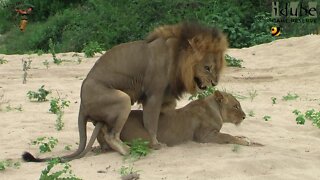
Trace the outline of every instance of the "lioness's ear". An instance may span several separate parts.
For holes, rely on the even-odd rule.
[[[223,102],[224,98],[223,94],[219,91],[217,89],[214,94],[215,100],[216,98],[216,101],[220,103]]]

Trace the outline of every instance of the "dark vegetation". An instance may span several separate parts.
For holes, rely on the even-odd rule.
[[[230,46],[237,48],[246,47],[262,43],[269,42],[276,38],[270,35],[271,26],[281,26],[281,37],[299,36],[311,33],[319,32],[319,13],[318,16],[318,23],[285,23],[279,24],[271,22],[271,0],[250,0],[246,1],[236,0],[177,0],[173,1],[169,0],[154,0],[150,1],[146,0],[69,0],[0,0],[0,53],[12,54],[15,53],[49,52],[49,39],[52,39],[56,53],[63,52],[74,51],[79,52],[83,51],[86,45],[92,42],[100,45],[104,49],[108,49],[117,44],[144,38],[148,32],[152,30],[155,26],[180,22],[184,20],[195,20],[208,25],[220,27],[228,36],[230,42]],[[27,3],[34,6],[33,12],[29,17],[28,25],[24,33],[20,32],[18,27],[19,19],[14,10],[17,2]]]

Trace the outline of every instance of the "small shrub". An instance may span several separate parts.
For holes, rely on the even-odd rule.
[[[55,126],[58,131],[62,130],[63,126],[64,128],[64,123],[62,122],[62,118],[64,114],[64,109],[67,107],[69,107],[70,101],[63,99],[59,98],[53,98],[50,102],[50,107],[49,111],[57,115],[56,122]]]
[[[233,67],[237,67],[241,68],[242,66],[242,64],[243,60],[241,59],[237,59],[226,54],[225,57],[226,63],[227,61],[227,66]]]
[[[24,73],[23,76],[23,84],[26,84],[27,80],[27,77],[28,73],[27,73],[30,68],[31,70],[31,64],[32,60],[25,61],[27,60],[22,59],[22,69]]]
[[[312,123],[312,124],[319,128],[320,128],[320,111],[317,112],[313,109],[309,110],[305,112],[305,117],[313,122]]]
[[[0,58],[0,64],[5,64],[9,62],[3,58]]]
[[[19,169],[21,165],[21,163],[17,161],[18,162],[13,162],[13,161],[9,159],[7,160],[0,161],[0,171],[3,171],[7,168],[14,167],[12,168]]]
[[[198,92],[194,94],[189,97],[189,100],[200,99],[204,98],[214,93],[215,89],[214,87],[210,86],[211,87],[207,87],[207,89],[201,92]]]
[[[267,115],[266,115],[262,118],[266,121],[269,121],[271,118],[271,116]]]
[[[305,119],[311,120],[313,125],[319,128],[320,128],[320,111],[316,112],[314,109],[308,110],[303,114],[302,112],[296,109],[292,112],[297,116],[296,119],[297,124],[305,124]]]
[[[250,117],[254,117],[255,115],[255,114],[252,109],[251,112],[250,110],[248,114]]]
[[[129,155],[130,159],[136,160],[142,158],[140,157],[146,156],[150,153],[149,142],[141,139],[139,138],[140,139],[135,139],[130,142],[126,143],[127,144],[130,146],[130,151]]]
[[[35,100],[39,102],[47,101],[47,97],[46,99],[47,95],[51,94],[50,93],[50,91],[46,90],[45,88],[44,90],[44,85],[42,85],[38,90],[38,92],[32,91],[28,91],[27,95],[30,101],[31,101]]]
[[[43,170],[42,171],[39,179],[42,180],[81,180],[81,179],[77,177],[72,173],[71,166],[69,163],[59,163],[61,162],[60,158],[54,158],[47,162],[47,167]],[[55,170],[53,173],[52,170]]]
[[[289,93],[288,92],[286,96],[283,96],[283,100],[285,101],[292,100],[296,100],[299,96],[297,94],[293,93],[294,94]]]
[[[236,144],[234,144],[232,148],[232,152],[236,152],[235,153],[239,152],[240,148],[240,145]]]
[[[121,167],[119,172],[121,176],[121,179],[123,180],[127,180],[131,179],[129,180],[139,179],[140,175],[138,174],[139,170],[133,170],[132,164],[131,166],[127,167],[123,166]]]
[[[251,102],[252,102],[254,98],[258,95],[257,90],[251,90],[249,91],[249,95]]]
[[[102,53],[103,50],[98,42],[94,41],[90,42],[88,44],[84,44],[84,46],[83,50],[82,50],[87,58],[92,57],[96,54],[94,53]]]
[[[66,145],[64,148],[65,150],[70,151],[72,146],[73,145]]]
[[[44,51],[40,49],[41,50],[37,50],[37,55],[40,56],[44,54]]]
[[[272,103],[273,105],[277,103],[276,102],[277,98],[273,97],[271,97]]]
[[[23,111],[23,108],[21,104],[19,106],[13,107],[9,104],[6,106],[6,112],[12,111],[16,110],[17,111],[21,111],[19,112]]]
[[[49,40],[49,50],[52,55],[54,64],[60,65],[62,62],[62,60],[56,57],[55,46],[55,44],[53,42],[51,38]]]
[[[46,68],[47,70],[49,67],[49,61],[47,60],[46,59],[43,63],[43,64]]]
[[[58,143],[58,139],[51,137],[39,137],[35,140],[31,141],[31,145],[39,145],[39,149],[40,153],[51,152],[51,151],[57,144]]]

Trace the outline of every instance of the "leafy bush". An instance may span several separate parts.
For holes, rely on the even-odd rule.
[[[50,107],[49,111],[57,115],[56,119],[56,123],[55,125],[57,130],[60,131],[64,127],[64,123],[62,122],[62,118],[64,114],[64,109],[67,107],[69,107],[70,101],[63,99],[59,98],[53,98],[50,102]]]
[[[13,161],[9,159],[7,160],[0,161],[0,171],[3,171],[7,168],[12,167],[16,169],[19,169],[21,165],[21,163],[17,161],[18,162],[13,162]]]
[[[49,95],[50,91],[49,91],[45,89],[44,90],[44,85],[42,85],[38,90],[38,92],[32,91],[28,91],[27,95],[30,101],[31,100],[35,100],[39,102],[47,101],[47,95]]]
[[[320,111],[316,112],[314,109],[308,110],[304,113],[306,114],[301,113],[301,111],[297,110],[297,109],[292,112],[296,115],[297,115],[296,120],[297,124],[303,124],[301,125],[305,124],[306,119],[311,120],[313,125],[319,128],[320,128]]]
[[[39,179],[42,180],[81,180],[81,179],[77,177],[72,173],[71,166],[69,163],[59,163],[61,162],[60,158],[54,158],[47,162],[47,167],[43,170],[42,171]],[[52,172],[53,171],[55,172]]]
[[[96,54],[94,53],[102,53],[103,50],[98,42],[94,41],[95,42],[89,42],[89,43],[84,45],[84,47],[83,51],[86,57],[92,57]]]
[[[271,116],[267,115],[266,115],[262,118],[266,121],[267,121],[271,120]]]
[[[5,64],[9,62],[3,58],[0,58],[0,64]]]
[[[282,100],[286,101],[291,100],[296,100],[299,96],[297,94],[293,93],[294,94],[288,93],[287,94],[285,97],[284,95]]]
[[[238,59],[230,56],[226,54],[225,57],[226,63],[227,61],[227,66],[235,67],[239,67],[240,69],[242,66],[243,59],[242,61],[242,59]]]
[[[139,138],[140,139],[135,139],[130,142],[125,143],[128,144],[130,146],[130,150],[129,157],[134,160],[138,159],[144,156],[147,156],[150,152],[151,151],[149,147],[149,142],[141,139]]]
[[[39,145],[39,149],[40,153],[51,152],[51,151],[57,144],[58,143],[58,139],[51,137],[39,137],[35,140],[31,141],[31,145]]]

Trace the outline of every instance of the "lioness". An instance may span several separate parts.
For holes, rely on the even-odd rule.
[[[169,146],[171,146],[188,141],[194,141],[202,143],[217,143],[224,144],[229,143],[243,145],[247,146],[251,145],[258,146],[262,146],[262,144],[252,142],[248,139],[244,137],[235,137],[231,135],[220,132],[223,123],[232,123],[239,126],[246,116],[241,107],[239,102],[231,94],[219,91],[215,91],[215,93],[203,99],[197,100],[190,103],[184,107],[176,110],[171,109],[161,113],[159,117],[159,124],[157,134],[157,136],[160,142],[165,143]],[[143,124],[143,112],[140,110],[133,110],[130,114],[128,120],[124,126],[121,135],[121,140],[129,142],[134,139],[141,138],[150,142],[151,138],[150,135]],[[105,140],[103,130],[98,135],[96,134],[92,137],[85,150],[81,154],[82,157],[89,151],[90,151],[95,139],[97,138],[102,150],[109,149],[109,145]],[[25,160],[33,162],[41,162],[42,159],[33,157],[30,153],[25,153]]]
[[[235,137],[231,135],[219,132],[222,127],[223,123],[232,123],[239,126],[246,116],[241,107],[239,102],[231,94],[219,91],[215,91],[215,93],[203,99],[197,100],[192,102],[180,109],[167,111],[160,114],[157,135],[160,142],[165,143],[169,146],[171,146],[188,141],[194,141],[204,143],[218,143],[222,144],[229,143],[248,146],[253,145],[261,146],[261,144],[253,142],[244,137]],[[138,138],[150,141],[151,137],[143,125],[143,112],[139,110],[132,110],[121,134],[121,140],[128,142]],[[106,147],[106,142],[104,142],[103,135],[99,134],[98,138],[100,145]]]
[[[153,148],[158,149],[160,145],[156,137],[158,126],[158,120],[161,109],[174,109],[176,101],[184,92],[194,93],[198,89],[204,89],[210,85],[217,85],[222,68],[224,64],[224,53],[227,47],[227,42],[226,38],[219,30],[194,23],[183,23],[175,25],[158,27],[144,40],[127,43],[116,46],[109,50],[101,57],[97,61],[86,77],[81,87],[81,101],[78,119],[78,123],[80,140],[79,146],[77,151],[69,155],[61,157],[65,160],[70,160],[81,157],[86,146],[87,137],[86,130],[86,125],[89,120],[97,124],[91,137],[95,137],[101,129],[104,131],[104,138],[110,147],[115,150],[124,155],[129,152],[129,147],[120,141],[120,134],[131,110],[131,105],[136,102],[142,103],[143,107],[143,123],[147,130],[151,139],[150,141]],[[24,154],[23,158],[28,160],[28,155]],[[49,159],[45,157],[42,161]]]

